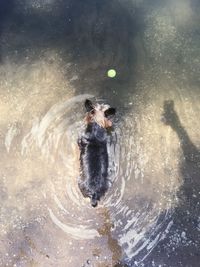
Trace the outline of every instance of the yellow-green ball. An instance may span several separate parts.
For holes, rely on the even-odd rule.
[[[116,70],[112,69],[109,69],[107,72],[107,76],[110,78],[114,78],[116,75]]]

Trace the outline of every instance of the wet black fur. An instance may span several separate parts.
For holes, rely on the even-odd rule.
[[[91,206],[96,207],[101,198],[106,192],[108,188],[108,160],[107,141],[108,137],[107,134],[107,130],[100,126],[95,122],[93,122],[88,124],[85,131],[83,135],[79,138],[78,143],[80,150],[80,178],[78,184],[81,191],[84,197],[89,197],[91,200]],[[89,109],[85,101],[86,109],[88,112]],[[116,111],[113,109],[114,113]]]

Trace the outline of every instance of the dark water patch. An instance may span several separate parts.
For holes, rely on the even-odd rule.
[[[0,48],[0,64],[2,61],[2,55],[1,46],[3,42],[2,36],[1,36],[4,29],[5,25],[7,21],[11,15],[14,8],[14,0],[2,0],[0,3],[0,39],[1,43]]]
[[[72,81],[73,86],[79,93],[92,92],[96,91],[99,96],[109,99],[119,105],[123,103],[122,99],[127,100],[129,88],[134,92],[134,80],[136,83],[138,70],[137,64],[140,60],[141,48],[137,47],[141,41],[141,34],[144,29],[144,12],[142,8],[133,5],[132,1],[121,2],[123,1],[93,1],[89,0],[85,1],[76,0],[60,1],[43,1],[30,1],[29,3],[24,0],[20,0],[16,2],[16,7],[11,17],[7,23],[7,29],[9,29],[9,34],[5,33],[5,42],[2,54],[3,58],[9,58],[17,64],[33,64],[34,61],[41,60],[45,61],[50,65],[54,63],[56,58],[50,54],[52,50],[61,57],[63,72],[68,80]],[[114,68],[117,73],[116,77],[113,79],[107,77],[107,72],[110,68]],[[139,41],[135,42],[136,36]]]

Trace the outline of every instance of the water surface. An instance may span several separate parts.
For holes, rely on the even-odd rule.
[[[0,266],[28,266],[90,267],[121,266],[176,267],[180,266],[197,267],[200,259],[199,249],[200,243],[200,210],[199,206],[200,188],[200,86],[200,6],[196,0],[155,1],[135,0],[120,1],[62,0],[11,0],[0,2],[0,21],[0,151],[1,155],[0,178],[0,196],[1,202],[0,225]],[[82,197],[77,185],[77,178],[79,174],[79,153],[76,141],[84,126],[83,120],[85,111],[83,105],[86,98],[108,103],[116,107],[118,112],[114,122],[114,131],[110,137],[108,147],[110,159],[109,168],[111,187],[98,208],[94,209],[87,200]],[[117,76],[113,79],[107,78],[106,73],[111,67],[117,70]]]

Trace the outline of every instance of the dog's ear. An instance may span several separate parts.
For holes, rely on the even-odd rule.
[[[105,113],[105,117],[112,116],[110,115],[115,115],[116,111],[116,109],[114,108],[107,108],[109,109],[105,110],[104,115]]]
[[[90,100],[86,99],[85,102],[85,107],[87,112],[89,112],[94,108],[92,102]]]

